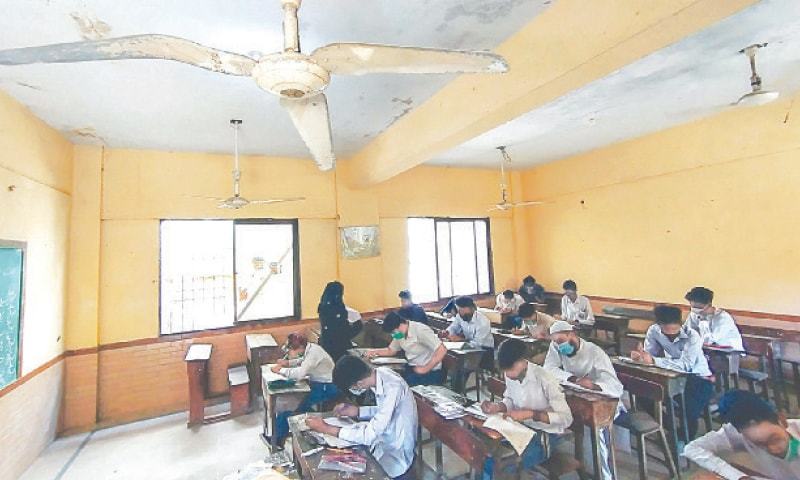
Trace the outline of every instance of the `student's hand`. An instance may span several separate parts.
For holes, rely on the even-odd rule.
[[[334,406],[333,412],[336,416],[340,417],[344,417],[357,418],[359,414],[359,409],[355,405],[344,403]]]
[[[327,425],[321,417],[317,416],[308,416],[306,419],[306,425],[312,430],[318,432],[325,432]]]
[[[289,367],[290,363],[289,360],[283,359],[279,359],[276,365],[280,366],[281,367]]]
[[[514,328],[516,329],[512,329],[512,334],[517,335],[525,335],[526,333],[526,331],[525,330]]]
[[[413,366],[413,371],[418,374],[421,375],[427,374],[430,370],[424,366],[415,366],[414,368]]]
[[[447,331],[445,330],[443,330],[438,333],[438,337],[441,339],[449,339],[449,335]]]
[[[273,373],[279,373],[282,368],[283,368],[281,364],[277,364],[270,368]]]
[[[368,350],[366,353],[366,357],[372,359],[370,358],[375,358],[380,356],[378,350]]]
[[[500,404],[487,401],[483,401],[481,405],[481,409],[484,413],[488,414],[492,414],[499,413],[503,411],[503,409]]]
[[[531,411],[527,410],[513,410],[505,413],[504,418],[508,418],[518,422],[521,422],[528,419],[531,419]]]
[[[600,387],[587,377],[583,377],[578,379],[575,383],[587,389],[600,391],[601,389]]]
[[[640,361],[643,363],[651,365],[655,363],[653,358],[651,354],[647,351],[643,351],[639,353]]]

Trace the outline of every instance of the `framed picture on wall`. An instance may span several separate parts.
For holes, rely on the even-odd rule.
[[[375,257],[380,255],[379,238],[379,226],[352,226],[340,228],[340,233],[341,253],[343,258],[352,259]]]

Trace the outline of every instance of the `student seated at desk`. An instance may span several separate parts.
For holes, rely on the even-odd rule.
[[[499,367],[504,373],[506,387],[502,402],[483,402],[481,408],[487,414],[503,413],[508,417],[538,431],[522,454],[521,466],[529,471],[547,459],[542,437],[544,432],[550,436],[551,446],[557,438],[556,435],[564,433],[565,429],[570,426],[573,420],[571,409],[566,401],[565,395],[557,379],[545,369],[527,360],[527,346],[521,340],[509,339],[500,344],[497,357]]]
[[[275,432],[277,445],[281,448],[289,432],[288,418],[294,415],[311,411],[313,407],[333,399],[339,395],[339,391],[332,382],[334,363],[329,354],[319,345],[308,342],[307,338],[302,333],[290,333],[285,346],[286,356],[272,368],[272,372],[279,373],[289,379],[297,380],[308,378],[311,390],[295,411],[280,412],[276,416]]]
[[[418,420],[415,399],[408,385],[398,374],[386,367],[372,368],[359,358],[346,354],[337,362],[333,372],[334,382],[341,391],[350,390],[356,397],[369,389],[375,393],[376,406],[359,407],[349,404],[339,404],[334,409],[334,415],[350,417],[361,421],[353,425],[341,428],[329,425],[320,417],[309,417],[306,422],[310,429],[341,438],[350,442],[368,446],[375,458],[390,477],[397,479],[410,479],[414,477],[411,468],[414,459]]]
[[[522,297],[526,303],[545,303],[545,291],[543,286],[537,283],[533,276],[529,276],[524,277],[522,284],[519,289],[518,292]]]
[[[550,336],[552,340],[544,364],[545,369],[560,381],[568,381],[588,389],[602,392],[617,397],[621,397],[624,389],[622,384],[619,380],[610,358],[598,345],[581,339],[574,330],[573,325],[561,320],[554,323],[550,329]],[[600,437],[600,452],[604,460],[602,467],[602,479],[612,479],[609,454],[610,434],[606,428]],[[624,410],[621,400],[615,416],[619,416]]]
[[[744,351],[742,338],[739,330],[732,316],[724,310],[716,308],[712,305],[714,292],[704,287],[694,287],[685,295],[685,299],[690,303],[691,310],[686,319],[685,324],[700,334],[704,344],[719,346],[731,347],[736,350]]]
[[[687,458],[712,473],[694,478],[723,478],[727,480],[735,480],[751,478],[724,460],[719,456],[736,452],[747,452],[755,468],[770,478],[783,480],[800,479],[800,420],[788,420],[776,413],[775,409],[759,396],[748,391],[729,391],[719,401],[719,412],[724,422],[721,429],[707,434],[691,442],[685,447],[684,454]]]
[[[549,338],[550,327],[556,322],[555,318],[547,314],[538,311],[535,305],[527,303],[519,307],[519,315],[521,319],[521,328],[513,330],[513,334],[523,335],[527,334],[533,338],[540,339],[545,339]]]
[[[688,376],[684,394],[686,407],[685,415],[688,423],[688,435],[690,440],[695,438],[698,426],[698,421],[713,394],[713,377],[702,349],[703,344],[699,334],[687,326],[682,326],[680,308],[660,305],[654,308],[655,324],[650,326],[647,332],[643,349],[641,344],[631,354],[631,359],[648,364],[693,374]]]
[[[510,290],[506,290],[496,296],[496,303],[495,310],[499,312],[503,315],[503,327],[508,329],[519,328],[521,325],[518,312],[521,305],[525,304],[524,298]]]
[[[410,321],[397,312],[391,312],[385,318],[382,325],[383,331],[391,334],[392,341],[387,348],[371,350],[367,352],[368,357],[389,356],[395,356],[400,350],[404,351],[408,362],[404,377],[409,386],[441,384],[443,380],[442,361],[448,351],[431,328],[418,322]]]
[[[398,295],[401,303],[400,314],[413,321],[419,322],[428,325],[428,318],[424,309],[419,305],[413,302],[411,292],[407,290],[401,290]]]
[[[588,297],[577,295],[577,284],[572,280],[567,280],[563,283],[564,295],[561,302],[561,319],[571,323],[594,324],[595,319],[592,310]]]
[[[455,342],[465,341],[472,348],[486,350],[480,368],[494,370],[494,337],[491,331],[490,320],[483,313],[479,312],[472,298],[467,296],[462,296],[455,299],[455,304],[457,308],[457,314],[448,328],[439,333],[440,338]]]

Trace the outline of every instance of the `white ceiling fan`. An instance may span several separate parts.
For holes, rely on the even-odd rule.
[[[233,196],[227,198],[206,196],[201,198],[218,201],[218,208],[231,209],[240,209],[251,204],[271,204],[298,201],[305,200],[305,197],[297,197],[281,198],[258,200],[249,200],[240,195],[240,187],[241,171],[239,167],[238,136],[238,132],[243,120],[235,119],[231,119],[230,123],[234,131],[234,169],[232,173],[233,181]]]
[[[756,70],[756,64],[755,59],[758,49],[768,46],[766,42],[761,44],[753,44],[739,51],[748,57],[751,71],[750,83],[752,91],[741,96],[734,104],[741,106],[754,106],[763,105],[773,101],[779,97],[779,91],[762,90],[762,80]]]
[[[258,59],[209,47],[181,38],[166,35],[150,34],[4,50],[0,50],[0,65],[18,65],[36,63],[66,63],[90,61],[135,59],[160,59],[177,61],[220,73],[252,77],[261,88],[280,97],[281,104],[288,112],[296,128],[321,170],[333,169],[335,159],[326,97],[322,92],[330,81],[331,74],[406,73],[501,73],[509,70],[505,60],[500,56],[489,52],[448,50],[361,43],[333,43],[317,49],[309,55],[301,53],[298,26],[298,10],[302,0],[280,0],[284,14],[283,21],[284,47],[282,52],[267,54]]]
[[[532,201],[510,202],[508,200],[508,188],[505,171],[505,163],[511,164],[511,160],[506,150],[506,146],[498,146],[497,148],[501,154],[500,166],[501,180],[501,201],[487,211],[505,211],[513,208],[539,205],[545,203],[541,201]]]

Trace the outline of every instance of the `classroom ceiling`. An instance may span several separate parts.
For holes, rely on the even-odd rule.
[[[0,88],[30,108],[36,115],[78,143],[102,143],[111,147],[214,152],[230,152],[233,138],[227,123],[232,118],[242,118],[241,149],[246,153],[308,158],[308,151],[276,98],[258,88],[251,78],[226,76],[168,61],[137,60],[0,67]],[[255,57],[282,49],[281,10],[279,0],[201,0],[121,2],[117,0],[0,0],[0,49],[148,33],[159,33],[183,37],[206,45]],[[301,46],[305,53],[329,43],[353,41],[460,49],[490,50],[545,9],[552,0],[304,0],[300,12]],[[455,77],[451,75],[378,75],[334,77],[327,91],[331,113],[335,150],[340,159],[352,154]]]
[[[737,51],[753,43],[770,43],[757,54],[757,68],[763,80],[764,89],[777,90],[786,98],[800,89],[800,4],[797,0],[764,0],[668,47],[651,54],[603,78],[586,85],[439,155],[427,164],[497,168],[500,157],[494,147],[506,144],[515,168],[527,168],[647,134],[734,108],[730,104],[750,90],[749,80],[750,72],[746,57]]]

